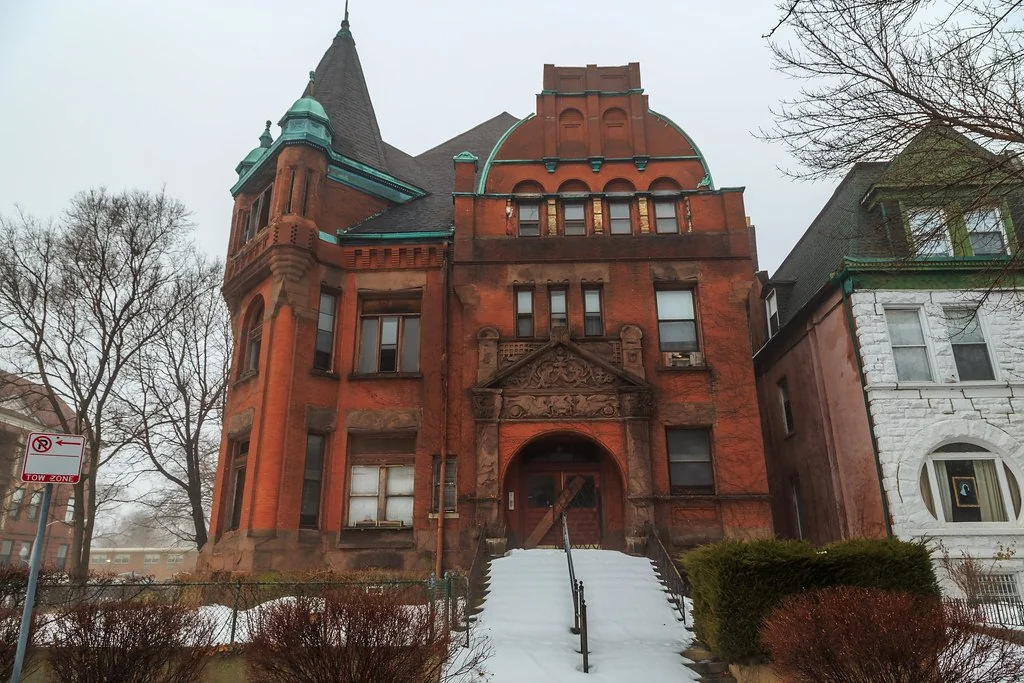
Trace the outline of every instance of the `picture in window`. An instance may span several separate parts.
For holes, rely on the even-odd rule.
[[[950,523],[983,522],[1005,522],[1019,517],[1021,506],[1021,494],[1017,480],[1007,465],[985,448],[969,443],[952,443],[935,450],[921,470],[921,493],[928,511],[940,521]]]

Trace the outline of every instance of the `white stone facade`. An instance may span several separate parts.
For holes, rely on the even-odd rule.
[[[997,571],[1024,571],[1024,517],[1011,503],[1008,522],[943,522],[927,509],[921,483],[921,471],[937,448],[954,443],[968,443],[993,453],[1005,464],[1019,485],[1024,487],[1024,321],[1011,305],[994,296],[977,310],[995,372],[994,381],[959,382],[944,307],[962,307],[982,297],[957,291],[880,290],[853,292],[851,302],[866,379],[866,388],[894,533],[901,538],[927,538],[942,542],[956,558],[963,550]],[[920,311],[933,382],[899,382],[885,315],[885,308],[914,308]],[[1015,551],[1014,558],[997,561],[993,559],[1005,548]]]

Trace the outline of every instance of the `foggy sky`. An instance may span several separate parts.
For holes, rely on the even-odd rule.
[[[233,168],[256,143],[266,119],[276,122],[303,90],[308,77],[338,30],[345,2],[321,0],[288,3],[259,0],[0,0],[0,213],[10,215],[17,205],[39,217],[59,214],[73,193],[91,187],[165,189],[193,209],[199,243],[212,254],[224,256],[232,204],[228,190],[237,178]],[[533,112],[544,65],[616,65],[639,60],[643,84],[653,109],[673,119],[692,137],[707,159],[717,187],[745,187],[746,211],[757,227],[760,267],[773,271],[823,205],[838,181],[810,184],[786,180],[776,167],[793,168],[783,149],[755,139],[751,133],[772,123],[769,107],[796,90],[796,84],[771,71],[764,35],[779,19],[772,0],[516,0],[391,0],[351,0],[351,26],[384,140],[415,155],[505,110],[520,118]]]

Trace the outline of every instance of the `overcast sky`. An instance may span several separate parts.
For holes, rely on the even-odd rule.
[[[277,122],[297,96],[340,26],[344,0],[308,0],[292,3],[264,0],[0,0],[0,213],[10,214],[16,204],[39,216],[58,214],[74,192],[90,187],[165,189],[193,209],[200,244],[213,254],[224,255],[229,225],[234,167],[255,144],[267,118]],[[434,0],[351,0],[351,25],[384,139],[415,155],[504,110],[521,117],[531,113],[542,84],[542,65],[616,65],[638,60],[651,107],[682,126],[705,154],[718,187],[745,186],[746,211],[757,227],[761,267],[773,271],[827,199],[837,181],[813,184],[787,181],[776,168],[792,166],[783,149],[755,139],[753,132],[772,123],[769,108],[797,86],[772,71],[763,35],[778,19],[772,0]]]

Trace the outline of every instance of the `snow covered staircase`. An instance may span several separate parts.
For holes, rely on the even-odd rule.
[[[695,641],[690,647],[683,652],[683,656],[692,661],[685,665],[698,674],[701,682],[718,683],[735,683],[735,679],[731,674],[727,663],[723,662],[699,642]]]
[[[590,674],[583,674],[579,637],[569,632],[573,619],[572,599],[564,550],[515,550],[504,557],[491,559],[489,590],[475,632],[490,636],[495,653],[486,666],[494,675],[491,683],[517,683],[524,681],[606,683],[636,680],[646,683],[679,683],[704,680],[702,674],[688,668],[681,654],[692,643],[692,634],[686,630],[648,559],[605,550],[573,550],[573,557],[577,578],[585,582],[588,609]],[[712,665],[706,673],[714,674]]]

